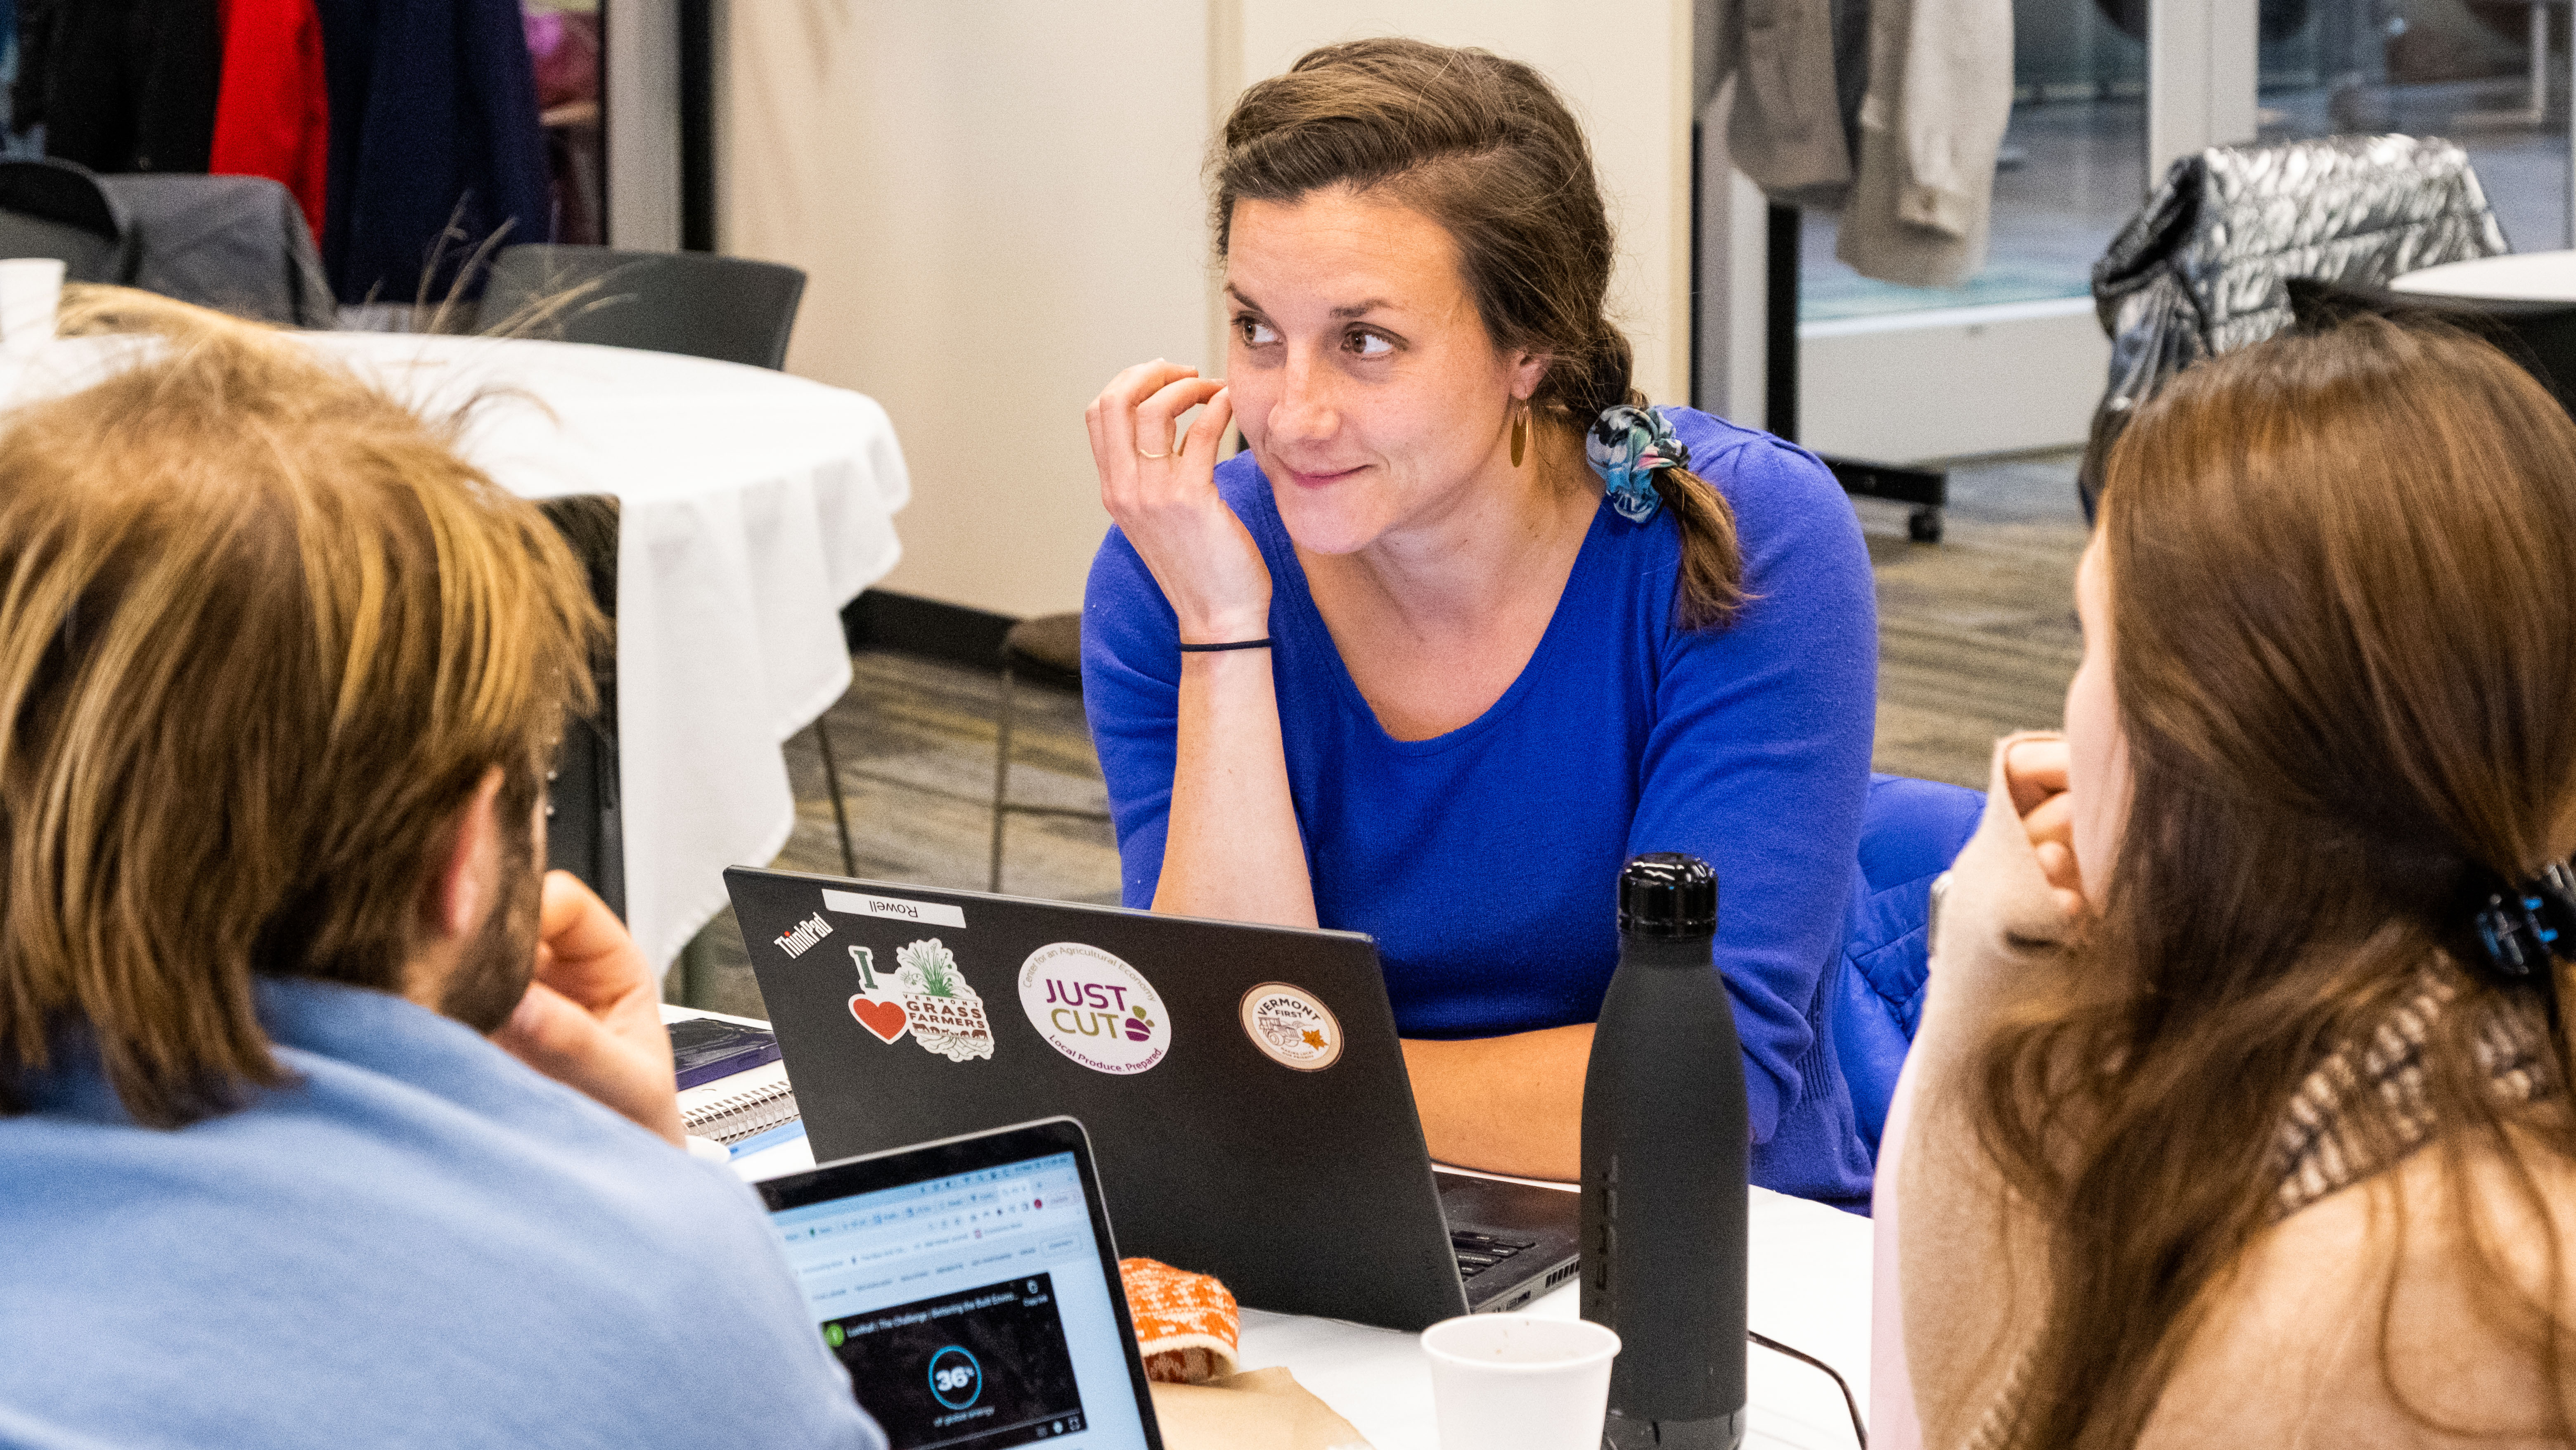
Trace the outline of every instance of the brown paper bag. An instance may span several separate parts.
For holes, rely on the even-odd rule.
[[[1267,1368],[1200,1385],[1155,1382],[1150,1387],[1165,1450],[1371,1450],[1366,1440],[1332,1409],[1297,1383],[1286,1368]]]

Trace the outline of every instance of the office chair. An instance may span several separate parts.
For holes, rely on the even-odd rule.
[[[781,369],[806,278],[800,268],[702,253],[654,253],[585,246],[527,244],[501,249],[493,262],[478,316],[479,331],[693,356],[772,369]]]
[[[1080,615],[1076,611],[1033,617],[1014,625],[1006,635],[1001,652],[1002,676],[998,727],[988,890],[998,894],[1002,884],[1006,818],[1013,814],[1107,821],[1107,812],[1010,802],[1007,789],[1017,690],[1022,676],[1042,684],[1080,692]]]

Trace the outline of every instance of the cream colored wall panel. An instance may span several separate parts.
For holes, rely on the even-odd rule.
[[[1611,307],[1635,347],[1638,385],[1659,403],[1689,399],[1691,11],[1687,0],[1597,0],[1581,5],[1544,0],[1215,0],[1233,15],[1242,40],[1241,80],[1245,83],[1284,71],[1299,55],[1318,45],[1353,38],[1403,34],[1445,44],[1481,46],[1529,63],[1550,77],[1572,105],[1590,136],[1619,242]]]
[[[1277,72],[1308,46],[1348,35],[1400,32],[1488,46],[1538,63],[1569,94],[1594,138],[1622,242],[1613,302],[1637,346],[1640,385],[1660,401],[1688,397],[1688,5],[1677,0],[1609,0],[1584,8],[1543,0],[1388,5],[1270,0],[965,0],[935,7],[896,0],[716,0],[719,239],[725,252],[797,264],[811,278],[788,363],[795,372],[872,394],[889,409],[913,471],[914,501],[898,520],[907,556],[884,587],[1018,616],[1074,608],[1106,518],[1098,506],[1081,411],[1118,368],[1159,356],[1204,365],[1221,362],[1200,170],[1211,131],[1244,81]]]
[[[888,408],[912,469],[914,499],[897,520],[906,558],[883,587],[1011,615],[1077,608],[1089,560],[1104,530],[1082,410],[1118,368],[1159,356],[1198,363],[1207,344],[1205,227],[1198,177],[1209,108],[1205,6],[1173,0],[974,0],[937,6],[882,0],[719,0],[717,88],[720,243],[727,252],[797,264],[810,278],[788,363],[794,372],[871,394]]]
[[[2110,348],[2086,297],[2061,301],[1937,311],[1802,325],[1799,400],[1802,442],[1818,452],[1874,461],[1894,462],[2080,445],[2106,382]]]

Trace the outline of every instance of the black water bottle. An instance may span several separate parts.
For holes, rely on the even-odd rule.
[[[1713,960],[1719,883],[1704,860],[1659,852],[1630,860],[1618,884],[1620,959],[1602,1008],[1589,1059],[1582,1107],[1581,1182],[1582,1317],[1614,1329],[1623,1344],[1612,1371],[1605,1445],[1673,1450],[1735,1450],[1742,1442],[1746,1396],[1748,1122],[1743,1062],[1730,1002]]]

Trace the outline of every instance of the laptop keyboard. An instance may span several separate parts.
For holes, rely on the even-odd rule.
[[[1536,1247],[1537,1241],[1521,1241],[1469,1230],[1452,1229],[1451,1240],[1462,1278],[1471,1279],[1524,1251]]]

